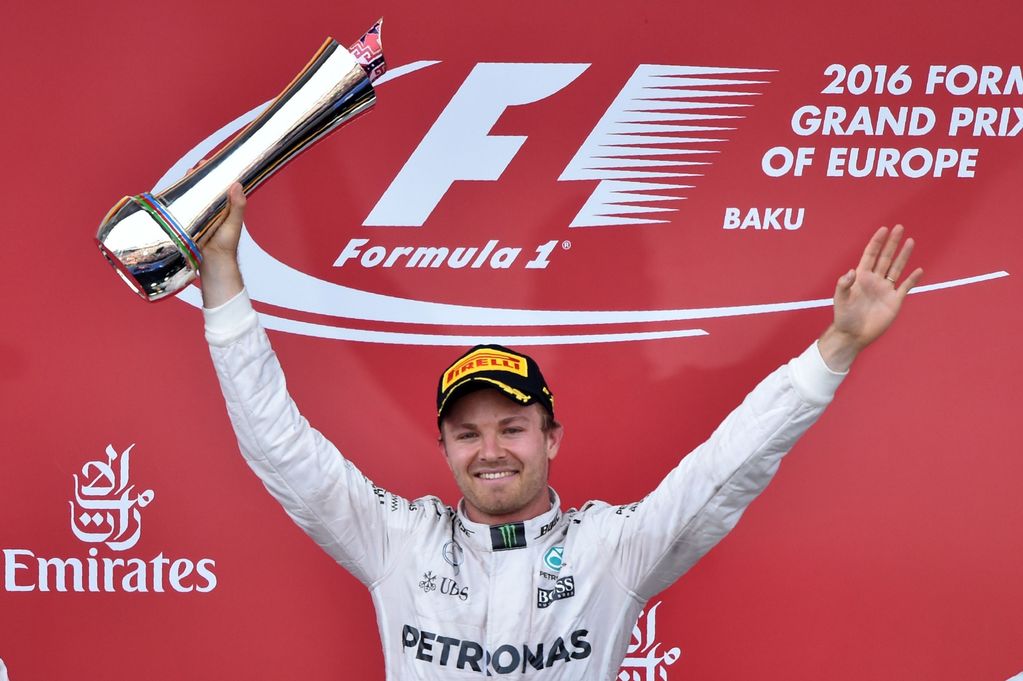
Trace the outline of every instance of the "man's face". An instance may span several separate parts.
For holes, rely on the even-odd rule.
[[[441,448],[465,499],[467,514],[471,520],[489,525],[525,520],[541,514],[550,508],[547,486],[549,463],[557,453],[563,434],[561,426],[553,426],[543,431],[545,410],[538,404],[523,406],[515,403],[496,390],[484,389],[467,394],[451,406],[441,425]]]

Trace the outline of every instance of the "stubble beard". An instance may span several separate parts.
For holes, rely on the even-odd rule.
[[[487,492],[478,488],[476,478],[467,472],[457,482],[463,496],[470,505],[489,516],[502,516],[516,513],[527,507],[547,486],[548,463],[546,459],[542,469],[529,472],[524,469],[517,474],[519,479],[516,481],[515,488],[502,493]]]

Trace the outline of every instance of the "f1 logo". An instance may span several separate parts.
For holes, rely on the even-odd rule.
[[[476,65],[364,222],[365,226],[422,226],[453,182],[457,180],[497,180],[526,140],[526,136],[489,136],[489,132],[507,107],[532,103],[556,93],[577,78],[589,64],[480,63]]]
[[[559,180],[598,180],[598,187],[570,225],[574,227],[662,222],[666,220],[635,216],[676,210],[671,208],[627,204],[673,201],[683,198],[676,190],[693,188],[688,178],[700,178],[707,155],[717,153],[714,145],[727,140],[707,135],[735,129],[715,122],[743,118],[723,113],[745,105],[729,99],[761,94],[750,86],[763,85],[766,81],[738,79],[729,75],[761,73],[762,69],[640,65],[565,169]],[[455,180],[497,181],[526,140],[526,136],[501,136],[488,134],[507,107],[533,103],[557,93],[581,75],[590,64],[530,63],[481,63],[476,65],[367,217],[363,226],[422,226]],[[684,156],[687,160],[663,160],[663,156]],[[652,190],[672,192],[663,194],[638,194]]]

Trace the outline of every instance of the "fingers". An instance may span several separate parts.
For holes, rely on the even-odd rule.
[[[904,298],[919,282],[923,275],[923,269],[918,267],[904,280],[897,290],[900,296]]]
[[[247,202],[247,198],[244,193],[243,187],[240,183],[236,182],[231,185],[228,191],[228,196],[231,209],[232,212],[236,212],[243,213]]]
[[[847,305],[852,295],[851,290],[856,278],[856,270],[850,270],[845,273],[837,280],[833,302],[836,310]]]
[[[236,182],[228,188],[226,210],[217,221],[210,225],[209,229],[199,242],[205,256],[210,252],[233,255],[237,247],[241,232],[247,200],[241,185]]]
[[[221,227],[231,231],[240,230],[244,215],[247,200],[240,184],[236,182],[232,184],[228,191],[228,213]]]
[[[877,230],[868,243],[857,269],[861,270],[870,271],[888,280],[895,287],[909,261],[915,242],[911,239],[907,239],[900,250],[899,245],[904,232],[903,225],[897,224],[889,231],[886,227],[882,227]]]
[[[882,227],[877,230],[868,243],[861,258],[857,270],[865,270],[870,271],[874,270],[877,259],[882,250],[888,231],[887,227]]]
[[[195,172],[204,166],[208,162],[209,158],[204,158],[199,161],[186,172],[186,176],[191,174]]]
[[[848,296],[852,286],[856,279],[856,274],[855,270],[849,270],[838,279],[836,284],[835,297],[836,300],[843,299]]]
[[[873,272],[892,280],[898,279],[896,275],[892,275],[889,271],[903,233],[903,229],[902,225],[895,225],[888,235],[880,254]]]
[[[887,271],[885,276],[893,283],[899,280],[913,250],[915,244],[914,239],[907,239],[898,255]]]

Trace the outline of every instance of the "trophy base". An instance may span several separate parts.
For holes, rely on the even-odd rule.
[[[173,218],[155,198],[147,193],[132,197],[125,197],[114,206],[100,225],[96,238],[99,249],[118,274],[136,294],[150,302],[161,300],[180,291],[196,278],[201,257],[198,247],[184,233]]]

